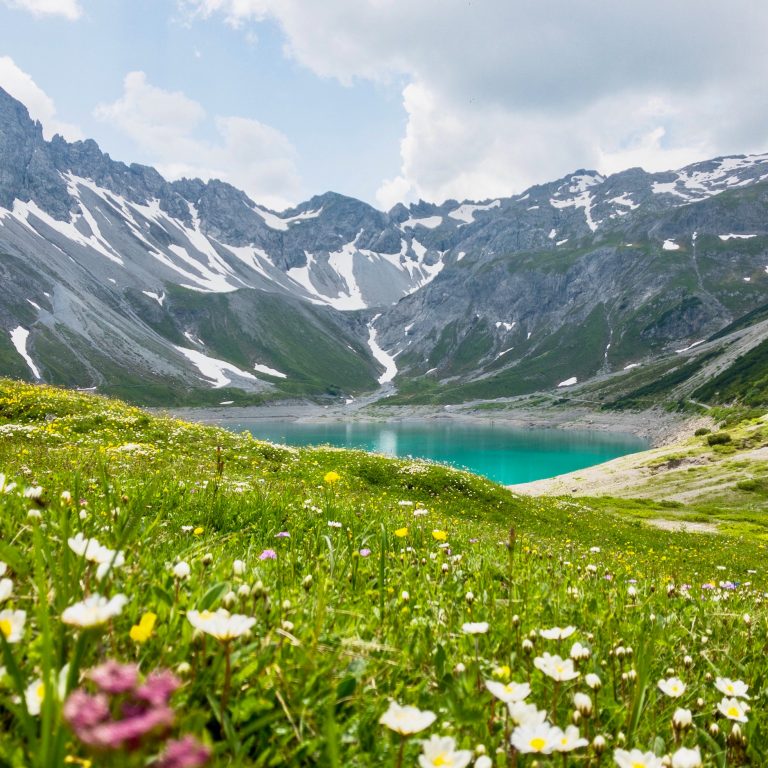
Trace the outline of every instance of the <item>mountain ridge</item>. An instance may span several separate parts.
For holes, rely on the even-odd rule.
[[[458,202],[398,204],[386,212],[340,193],[325,192],[280,213],[261,206],[225,181],[190,179],[168,182],[152,167],[114,161],[91,140],[69,143],[57,135],[48,143],[24,106],[0,90],[0,265],[6,290],[0,289],[0,361],[12,374],[29,377],[33,370],[52,383],[99,387],[117,394],[146,382],[151,401],[171,395],[211,401],[216,389],[254,398],[303,395],[353,396],[392,380],[405,397],[498,396],[550,388],[575,377],[579,381],[675,350],[716,332],[762,305],[768,288],[767,155],[721,157],[655,175],[636,168],[608,176],[586,168],[508,198]],[[80,363],[82,372],[66,371],[67,357]]]

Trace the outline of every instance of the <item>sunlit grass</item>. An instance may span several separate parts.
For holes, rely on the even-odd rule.
[[[482,478],[424,462],[390,459],[353,451],[281,448],[221,430],[156,418],[116,402],[40,387],[0,381],[0,558],[13,588],[0,610],[27,612],[20,642],[2,642],[5,672],[0,683],[0,766],[56,766],[91,760],[94,766],[150,764],[170,740],[193,737],[212,751],[211,765],[353,766],[416,765],[423,738],[451,736],[456,753],[482,765],[613,765],[613,750],[637,748],[660,756],[698,745],[706,766],[758,764],[766,750],[765,543],[741,530],[735,535],[699,535],[655,530],[623,510],[583,500],[520,498]],[[67,725],[61,709],[75,689],[93,697],[97,685],[83,674],[108,660],[139,664],[141,679],[159,670],[172,670],[179,684],[170,701],[176,720],[115,751],[90,748],[81,737],[88,732]],[[485,681],[529,683],[527,701],[546,714],[551,727],[575,724],[588,744],[564,753],[529,755],[509,742],[526,736]],[[128,598],[114,617],[90,629],[61,619],[67,609],[94,594]],[[431,726],[406,739],[378,722],[392,700],[436,714]],[[751,710],[734,734],[734,721],[718,711],[717,676],[747,683]],[[575,641],[574,679],[557,681],[539,661],[547,653],[570,657]],[[686,686],[678,699],[664,694],[657,683],[676,677]],[[242,635],[229,628],[219,608],[244,617]],[[83,555],[70,542],[78,533],[100,544]],[[692,727],[673,727],[672,716],[678,708],[691,711]],[[575,627],[566,639],[546,639],[540,630]],[[576,692],[590,696],[591,709],[574,705]]]

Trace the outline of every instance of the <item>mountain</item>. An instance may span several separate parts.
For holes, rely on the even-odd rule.
[[[756,313],[768,300],[768,155],[720,158],[672,172],[651,174],[636,168],[607,177],[586,169],[512,197],[478,202],[449,200],[439,205],[422,202],[381,212],[358,200],[327,192],[281,214],[267,209],[225,182],[192,180],[167,182],[152,168],[115,162],[92,141],[69,143],[58,136],[47,142],[24,106],[0,89],[0,370],[5,374],[114,393],[144,403],[244,401],[290,396],[354,396],[384,385],[401,400],[446,402],[556,389],[563,382],[598,381],[662,361],[678,364],[678,352]],[[753,332],[734,331],[745,354],[766,336]]]

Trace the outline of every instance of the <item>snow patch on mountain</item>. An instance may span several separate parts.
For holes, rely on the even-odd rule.
[[[202,375],[213,388],[221,388],[232,383],[232,378],[226,374],[231,374],[248,380],[257,381],[256,376],[247,371],[244,371],[225,361],[207,356],[197,350],[176,346],[176,350],[193,363]]]
[[[663,250],[668,251],[676,251],[680,249],[680,245],[678,245],[675,241],[670,239],[666,239],[662,246]]]
[[[417,218],[410,218],[400,224],[400,229],[404,231],[407,228],[413,228],[417,226],[421,226],[429,229],[433,229],[441,225],[443,221],[443,216],[429,216],[431,217]]]
[[[639,204],[636,203],[630,198],[628,193],[622,193],[624,194],[615,197],[608,200],[608,202],[613,203],[616,205],[625,206],[630,210],[634,210],[640,207]]]
[[[448,217],[467,223],[473,223],[475,220],[475,213],[479,211],[487,211],[501,206],[501,200],[496,200],[488,204],[470,204],[466,203],[459,206],[459,207],[448,213]]]
[[[252,210],[261,217],[269,228],[280,231],[287,231],[291,224],[298,223],[311,219],[317,218],[322,213],[322,206],[319,210],[306,211],[291,217],[284,218],[259,206],[255,206]]]
[[[374,325],[381,315],[377,313],[368,324],[369,336],[368,341],[368,345],[374,358],[383,366],[385,370],[378,379],[378,383],[383,385],[391,381],[396,376],[398,369],[393,356],[382,349],[377,342],[377,332]]]
[[[44,239],[48,239],[41,231],[30,222],[30,217],[32,217],[72,242],[100,253],[112,262],[122,266],[124,262],[111,247],[105,247],[104,241],[92,233],[90,237],[82,234],[76,226],[78,216],[74,214],[68,223],[55,219],[39,207],[35,201],[24,202],[20,200],[14,200],[12,216],[34,233]]]
[[[347,292],[340,291],[336,297],[326,299],[328,304],[339,310],[346,311],[367,308],[367,304],[363,298],[361,290],[354,273],[354,265],[356,249],[356,243],[361,233],[359,233],[355,240],[344,245],[341,250],[329,254],[328,265],[339,277],[347,287]]]
[[[287,375],[284,373],[275,369],[265,365],[256,363],[253,367],[256,371],[267,375],[283,379],[287,379]]]
[[[148,297],[158,302],[158,303],[162,308],[165,298],[165,294],[164,292],[160,294],[151,291],[143,290],[142,293]]]
[[[589,191],[585,190],[575,197],[565,200],[558,200],[554,198],[550,198],[550,204],[557,209],[562,209],[572,207],[576,209],[583,209],[585,218],[587,225],[593,233],[597,230],[599,222],[595,222],[592,216],[592,209],[593,197]]]
[[[25,361],[34,377],[38,380],[42,378],[40,373],[27,350],[27,343],[29,335],[29,331],[21,326],[17,326],[10,334],[11,341],[16,350]]]

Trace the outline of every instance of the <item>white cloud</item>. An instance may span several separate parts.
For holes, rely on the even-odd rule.
[[[70,20],[77,20],[82,14],[82,8],[77,0],[2,0],[4,4],[12,8],[24,10],[29,12],[36,16],[61,16]]]
[[[0,56],[0,86],[16,99],[22,102],[27,108],[32,118],[41,122],[45,138],[50,139],[54,134],[58,133],[71,141],[82,139],[83,135],[77,126],[60,121],[56,115],[56,108],[53,101],[34,81],[31,76],[19,68],[9,56]]]
[[[404,78],[403,105],[409,119],[401,145],[401,169],[381,185],[378,197],[382,205],[402,193],[438,200],[446,196],[484,198],[518,191],[530,183],[549,180],[586,165],[607,172],[639,164],[656,171],[718,154],[758,151],[768,148],[768,105],[763,97],[768,68],[764,31],[768,25],[768,4],[745,0],[706,4],[705,13],[699,0],[647,0],[642,3],[618,3],[613,0],[488,0],[472,3],[447,0],[326,0],[318,4],[297,0],[178,0],[181,6],[202,18],[218,16],[234,26],[271,19],[278,23],[286,36],[286,53],[317,74],[351,84],[356,79],[395,83]]]
[[[207,116],[202,106],[182,93],[166,91],[149,83],[144,72],[131,72],[125,77],[123,95],[113,103],[98,105],[94,114],[98,119],[108,122],[135,142],[166,178],[199,177],[205,180],[213,178],[222,179],[245,191],[257,202],[280,210],[295,202],[300,192],[300,179],[296,164],[296,152],[288,139],[279,131],[255,120],[238,117],[215,117],[216,141],[199,138],[199,130],[205,127]]]

